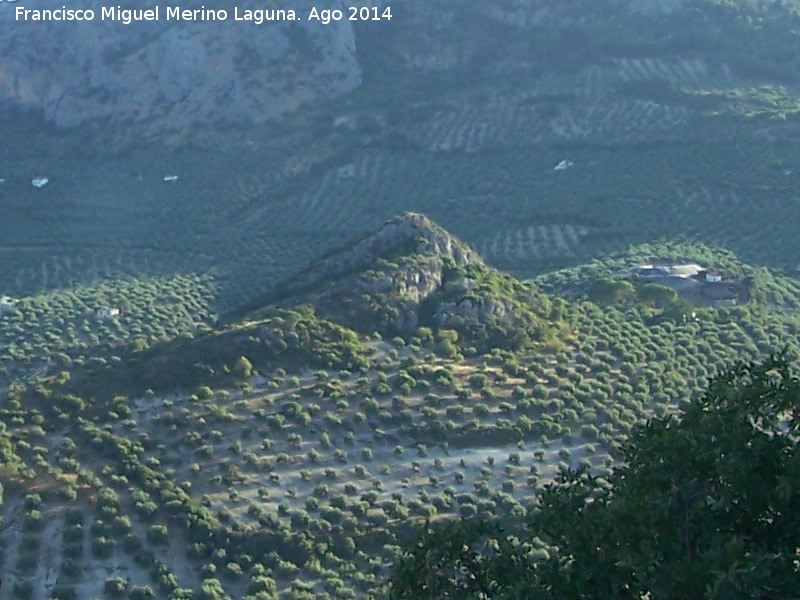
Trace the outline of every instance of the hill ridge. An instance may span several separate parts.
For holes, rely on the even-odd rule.
[[[324,280],[343,276],[360,268],[365,268],[379,259],[388,259],[399,254],[419,254],[440,256],[450,258],[458,265],[483,264],[483,261],[476,252],[423,214],[414,212],[405,212],[390,219],[374,231],[355,243],[347,245],[324,256],[294,279],[289,282],[285,289],[291,291],[307,288],[317,284]]]
[[[310,304],[324,317],[366,334],[399,335],[404,337],[415,333],[420,326],[434,330],[453,329],[478,350],[507,345],[517,346],[539,338],[549,316],[549,302],[535,290],[485,264],[478,253],[423,214],[407,212],[391,218],[373,232],[354,243],[326,255],[286,284],[235,314],[238,319],[257,320],[265,317],[276,305],[287,306]]]

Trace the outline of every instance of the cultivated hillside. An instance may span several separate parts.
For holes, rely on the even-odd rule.
[[[211,273],[219,307],[227,311],[296,274],[316,258],[370,232],[405,210],[427,214],[478,251],[489,264],[525,277],[620,251],[632,244],[678,237],[725,245],[751,261],[793,269],[796,238],[791,229],[797,194],[795,43],[796,10],[792,5],[716,2],[674,3],[672,12],[638,11],[630,1],[556,3],[538,1],[521,3],[407,2],[389,23],[355,23],[352,33],[362,85],[338,100],[313,102],[275,122],[240,130],[215,125],[189,127],[175,114],[173,132],[141,138],[146,127],[105,126],[105,122],[57,131],[42,126],[37,113],[7,114],[2,126],[11,142],[0,149],[0,203],[5,217],[0,224],[0,292],[22,299],[46,290],[93,286],[102,280]],[[238,105],[230,102],[153,102],[146,96],[147,111],[169,109],[159,118],[171,122],[173,111],[215,110]],[[259,67],[263,82],[295,91],[294,70],[280,71],[278,58]],[[137,93],[113,92],[99,97],[138,102],[139,95],[158,94],[158,88],[127,77]],[[164,34],[141,51],[179,61],[181,54],[158,46],[182,37]],[[195,36],[221,35],[225,28],[196,26],[185,30]],[[248,43],[283,32],[283,26],[264,25]],[[12,62],[8,69],[24,69],[36,54]],[[39,175],[51,181],[41,190],[29,185]],[[60,77],[74,77],[81,69],[59,69]],[[83,89],[78,82],[63,86],[73,94]],[[113,62],[104,68],[126,76]],[[241,76],[223,69],[214,76]],[[564,160],[572,167],[554,170]]]
[[[665,415],[678,403],[701,392],[715,371],[741,358],[754,358],[786,343],[791,359],[797,358],[799,287],[783,276],[696,245],[647,245],[606,264],[595,263],[541,277],[538,290],[486,268],[479,256],[422,215],[402,215],[353,245],[320,259],[277,296],[279,303],[168,341],[129,349],[118,356],[97,355],[50,377],[12,386],[0,402],[3,500],[1,598],[350,598],[385,598],[385,576],[412,524],[423,519],[478,515],[523,518],[531,497],[563,467],[586,465],[595,475],[607,476],[629,431],[652,414]],[[503,343],[478,351],[471,336],[443,326],[421,326],[389,340],[378,333],[386,325],[366,310],[354,329],[335,298],[370,278],[377,266],[396,277],[419,263],[428,269],[434,258],[496,283],[482,292],[486,302],[514,302],[508,329],[524,332],[529,314],[552,335],[513,348]],[[635,282],[635,265],[657,261],[700,263],[728,277],[752,277],[754,288],[748,303],[732,307],[671,305],[670,287]],[[381,308],[409,302],[409,294],[388,286],[352,295]],[[593,297],[594,284],[610,280],[648,291],[619,297]],[[499,324],[489,319],[483,322],[489,331]]]
[[[314,102],[276,122],[239,130],[219,126],[185,127],[176,115],[174,132],[141,138],[146,127],[105,126],[104,121],[64,131],[43,127],[36,112],[4,115],[3,130],[11,141],[0,150],[0,207],[0,292],[22,300],[48,290],[88,288],[108,279],[135,278],[148,288],[150,279],[209,273],[217,309],[229,310],[298,273],[314,259],[372,231],[395,215],[409,210],[430,216],[478,251],[489,264],[525,277],[624,250],[628,245],[678,237],[727,246],[750,261],[795,269],[796,239],[791,228],[798,190],[796,144],[795,9],[788,5],[705,1],[679,4],[668,14],[634,11],[629,2],[523,3],[469,3],[469,11],[451,3],[407,2],[389,23],[356,23],[352,33],[363,84],[338,100]],[[267,61],[264,80],[294,91],[291,75]],[[231,102],[176,102],[173,110],[214,109],[232,106]],[[223,34],[219,27],[188,28],[196,36]],[[140,86],[126,101],[157,92],[152,86]],[[29,185],[39,175],[51,180],[42,190]],[[210,296],[205,285],[178,294]],[[180,54],[162,49],[143,50],[176,59]],[[12,62],[9,69],[22,69],[34,56]],[[151,110],[172,105],[143,100]],[[264,25],[262,37],[283,29]],[[81,70],[60,69],[61,76],[73,76]],[[554,170],[564,160],[572,167]]]
[[[798,6],[787,2],[598,0],[552,1],[406,0],[388,22],[338,23],[329,29],[266,25],[246,40],[223,28],[177,27],[140,40],[131,29],[99,30],[108,36],[66,40],[64,31],[0,27],[0,46],[7,50],[0,91],[30,110],[9,109],[0,116],[0,504],[0,600],[183,599],[387,599],[386,576],[413,524],[429,518],[528,515],[531,498],[563,468],[585,466],[604,483],[632,429],[704,391],[709,378],[726,366],[785,348],[790,364],[800,362],[800,239]],[[223,68],[235,51],[251,62]],[[221,69],[201,77],[209,61]],[[2,21],[12,3],[0,3]]]

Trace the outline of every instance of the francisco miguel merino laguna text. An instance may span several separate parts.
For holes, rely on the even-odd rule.
[[[117,21],[127,25],[139,21],[158,21],[161,15],[165,20],[200,21],[226,21],[229,17],[228,11],[223,9],[206,9],[202,6],[198,9],[180,9],[180,7],[167,7],[160,13],[158,5],[151,9],[124,9],[117,7],[102,7],[99,16],[101,20]],[[55,9],[27,9],[18,5],[15,9],[15,20],[20,21],[94,21],[97,15],[95,11],[90,9],[69,9],[65,6]],[[319,21],[324,24],[341,20],[349,13],[349,20],[391,20],[391,10],[388,6],[384,9],[361,7],[351,7],[344,10],[319,10],[314,7],[309,10],[307,21]],[[235,6],[233,14],[233,21],[247,21],[257,24],[273,21],[292,21],[301,20],[294,10],[274,9],[251,9],[241,10]]]

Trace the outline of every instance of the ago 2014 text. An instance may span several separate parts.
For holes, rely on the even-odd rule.
[[[349,7],[343,10],[336,9],[332,10],[327,9],[319,10],[315,7],[311,9],[308,19],[309,21],[318,20],[324,24],[345,19],[347,14],[347,20],[354,21],[369,21],[392,20],[391,9],[389,6],[382,9],[375,7]]]

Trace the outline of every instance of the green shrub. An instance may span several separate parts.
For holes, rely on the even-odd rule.
[[[119,597],[123,596],[127,589],[128,585],[127,581],[125,579],[118,577],[106,579],[104,583],[104,593],[113,597]]]

